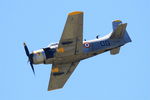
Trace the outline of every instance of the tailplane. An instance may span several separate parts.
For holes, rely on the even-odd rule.
[[[113,48],[115,49],[110,50],[110,54],[112,55],[119,54],[120,50],[120,47],[116,47],[118,48]]]

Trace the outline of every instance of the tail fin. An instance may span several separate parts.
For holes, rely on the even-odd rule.
[[[116,20],[112,22],[113,30],[112,35],[111,33],[110,39],[118,39],[122,38],[126,41],[124,42],[131,42],[131,40],[126,30],[127,24],[128,23],[122,23],[122,21],[118,20]]]
[[[114,20],[112,23],[112,27],[114,31],[116,29],[120,23],[121,25],[122,23],[122,21],[118,20]]]
[[[126,30],[127,24],[128,23],[123,23],[122,25],[122,21],[118,20],[116,20],[112,22],[113,27],[113,31],[110,37],[110,39],[119,39],[124,38],[122,39],[126,42],[125,43],[131,42],[131,40]],[[119,53],[120,49],[120,47],[116,47],[118,48],[115,48],[111,50],[110,49],[110,54],[114,55]]]

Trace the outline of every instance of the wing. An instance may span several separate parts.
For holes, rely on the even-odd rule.
[[[57,64],[54,65],[53,63],[52,67],[50,79],[49,83],[48,90],[49,91],[56,89],[62,88],[72,73],[78,64],[80,62],[75,62],[66,64],[59,64],[61,65]]]
[[[82,48],[83,36],[83,12],[71,12],[73,13],[69,13],[66,23],[64,28],[63,33],[59,42],[58,48],[57,50],[56,57],[60,57],[65,56],[77,54],[82,52]]]

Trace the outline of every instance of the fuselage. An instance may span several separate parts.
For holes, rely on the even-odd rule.
[[[33,64],[45,64],[60,63],[60,64],[62,63],[66,63],[78,61],[94,56],[95,56],[102,53],[110,50],[121,46],[125,44],[126,42],[122,39],[110,39],[110,35],[112,34],[109,34],[101,38],[87,41],[83,41],[82,51],[83,50],[84,51],[79,54],[66,56],[65,57],[61,57],[57,58],[57,61],[55,55],[55,54],[57,51],[58,47],[58,43],[52,44],[45,48],[38,50],[32,52],[31,54],[33,58]]]

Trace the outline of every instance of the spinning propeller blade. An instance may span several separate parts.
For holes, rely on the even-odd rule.
[[[33,57],[32,59],[33,55],[34,54],[30,54],[28,48],[25,43],[23,43],[26,54],[27,55],[30,62],[30,65],[32,69],[34,76],[35,74],[35,73],[33,65]]]

